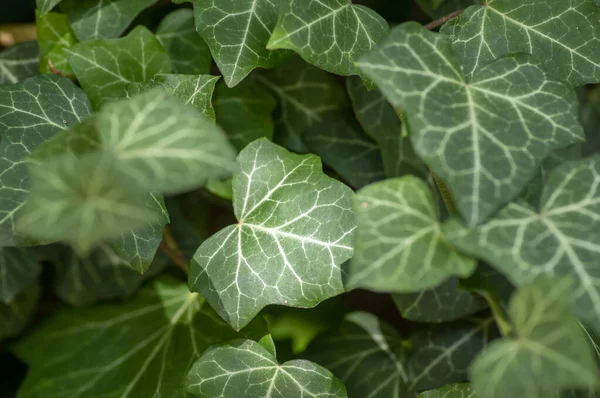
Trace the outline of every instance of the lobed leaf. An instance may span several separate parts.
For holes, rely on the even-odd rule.
[[[0,52],[0,85],[9,84],[13,84],[32,76],[36,75],[39,58],[39,47],[37,41],[29,41],[16,44]]]

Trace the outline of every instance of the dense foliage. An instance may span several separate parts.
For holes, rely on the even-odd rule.
[[[28,398],[124,397],[283,398],[507,398],[600,397],[600,85],[600,0],[172,0],[36,0],[35,40],[19,42],[0,51],[0,352],[0,395]],[[7,369],[26,364],[24,378]]]

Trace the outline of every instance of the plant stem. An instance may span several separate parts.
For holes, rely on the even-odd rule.
[[[184,255],[180,250],[177,244],[168,227],[165,227],[163,231],[163,239],[160,244],[160,248],[173,262],[177,266],[188,276],[189,270],[189,266]]]
[[[485,298],[489,305],[493,316],[496,323],[503,337],[510,336],[512,333],[512,326],[506,317],[504,309],[501,306],[496,298],[491,294],[485,291],[477,291],[481,296]]]
[[[458,214],[450,191],[444,182],[432,171],[431,174],[437,186],[443,201],[447,209],[450,216],[454,216]]]
[[[423,26],[427,29],[431,30],[436,28],[442,25],[448,21],[460,15],[465,10],[459,10],[452,13],[433,21]]]

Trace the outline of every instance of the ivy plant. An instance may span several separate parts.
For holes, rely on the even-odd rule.
[[[23,17],[9,12],[0,33],[0,123],[0,395],[9,397],[248,398],[555,398],[600,397],[600,0],[36,0],[29,11],[30,37],[22,38],[11,30]]]

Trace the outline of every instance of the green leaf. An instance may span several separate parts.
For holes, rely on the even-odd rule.
[[[570,280],[567,278],[551,281],[542,278],[517,291],[510,304],[509,313],[513,323],[515,334],[515,338],[505,338],[491,344],[477,359],[473,364],[470,372],[476,396],[495,398],[526,396],[531,398],[546,397],[551,393],[563,388],[585,388],[596,385],[600,373],[597,368],[586,340],[572,312],[570,304]]]
[[[43,16],[38,12],[36,15],[36,25],[37,39],[41,54],[38,68],[41,73],[54,73],[49,64],[52,64],[54,69],[59,71],[66,76],[72,75],[73,71],[68,61],[64,49],[69,48],[78,42],[71,29],[66,15],[52,12],[48,13]]]
[[[435,18],[441,18],[450,14],[453,12],[461,10],[467,8],[468,6],[481,3],[481,0],[417,0],[417,3],[423,11],[425,11],[430,17]]]
[[[305,355],[309,359],[327,368],[344,383],[350,397],[389,398],[400,398],[405,397],[404,390],[407,380],[407,374],[403,364],[404,358],[398,333],[390,326],[382,322],[374,315],[363,312],[356,312],[346,315],[346,319],[339,329],[318,337],[309,347]]]
[[[353,5],[350,0],[324,0],[307,2],[303,0],[282,0],[279,20],[267,45],[268,49],[289,49],[299,53],[307,62],[332,73],[347,76],[361,73],[355,63],[360,57],[371,50],[388,32],[389,28],[387,22],[375,12],[366,7],[359,5]]]
[[[155,3],[155,0],[64,0],[61,5],[61,9],[68,15],[73,30],[80,41],[115,38],[119,37],[126,29],[141,11]]]
[[[37,68],[39,60],[39,49],[37,41],[28,41],[19,43],[0,52],[0,85],[16,83],[27,78],[37,74]]]
[[[241,333],[234,333],[210,308],[201,296],[189,292],[186,286],[168,279],[161,279],[145,287],[130,301],[98,306],[91,310],[87,308],[60,310],[48,319],[33,333],[18,341],[15,347],[16,354],[30,366],[20,391],[20,396],[74,397],[79,395],[91,398],[113,396],[181,398],[185,396],[183,381],[190,366],[209,345],[243,336],[259,339],[266,335],[264,323],[258,321]]]
[[[344,385],[326,369],[306,360],[295,360],[280,364],[276,361],[275,356],[258,343],[251,340],[237,339],[225,345],[214,347],[206,351],[198,361],[194,364],[185,381],[187,391],[197,397],[206,398],[218,397],[227,398],[238,398],[242,391],[248,396],[282,398],[286,397],[327,398],[343,398],[347,397]]]
[[[272,68],[282,57],[281,53],[267,50],[266,45],[277,22],[280,5],[280,0],[193,0],[196,28],[198,32],[210,48],[213,57],[224,77],[226,84],[230,87],[236,86],[257,67]]]
[[[426,391],[420,394],[419,394],[418,398],[475,398],[471,385],[466,383],[460,384],[454,384],[439,388],[434,390]]]
[[[239,150],[259,138],[265,137],[269,139],[273,139],[274,129],[274,123],[272,114],[276,107],[276,101],[271,92],[255,81],[247,80],[233,88],[228,88],[224,82],[217,83],[213,101],[218,124],[224,129],[233,145]]]
[[[15,337],[23,331],[29,323],[37,308],[40,290],[38,285],[34,284],[22,292],[10,303],[4,303],[0,302],[0,341],[6,338]]]
[[[474,313],[486,307],[485,301],[464,290],[459,287],[459,280],[455,278],[451,278],[438,286],[415,293],[395,294],[392,297],[397,308],[405,319],[417,322],[425,322],[438,323],[452,321]]]
[[[36,0],[36,2],[37,8],[41,15],[43,16],[49,12],[60,3],[64,0]]]
[[[437,215],[437,208],[432,191],[425,182],[413,176],[406,176],[373,184],[359,191],[354,200],[354,208],[357,214],[357,228],[355,244],[356,252],[348,269],[348,287],[361,287],[381,292],[409,293],[435,287],[453,275],[465,277],[474,272],[476,261],[461,255],[448,246],[442,239],[442,227]]]
[[[29,190],[28,171],[26,157],[35,150],[38,145],[69,126],[75,124],[90,113],[90,105],[84,93],[69,80],[50,75],[34,77],[13,85],[0,86],[0,169],[5,171],[0,175],[0,247],[24,243],[15,233],[14,218],[26,201]]]
[[[229,201],[233,201],[233,196],[232,179],[221,180],[217,179],[210,179],[205,186],[208,191],[217,196],[221,198]]]
[[[311,307],[328,298],[343,293],[341,264],[350,258],[353,252],[352,242],[355,220],[351,206],[352,190],[322,173],[320,159],[313,155],[295,155],[265,139],[259,139],[245,148],[238,157],[239,171],[233,176],[233,205],[238,224],[228,226],[211,237],[200,246],[192,261],[189,282],[191,290],[201,292],[222,317],[237,330],[243,327],[265,306],[271,304],[304,307]]]
[[[496,0],[481,6],[470,7],[460,16],[458,22],[459,26],[454,39],[453,47],[467,77],[476,73],[477,69],[503,56],[520,52],[531,54],[534,61],[539,63],[545,70],[558,79],[565,80],[576,86],[600,81],[600,10],[593,0],[569,0],[530,1],[526,3],[519,0]]]
[[[209,48],[196,31],[192,9],[178,9],[167,15],[161,22],[156,31],[156,37],[160,42],[168,53],[173,65],[173,70],[175,73],[188,74],[209,74],[212,60]]]
[[[343,89],[338,83],[333,76],[304,62],[296,56],[289,58],[273,70],[257,75],[258,80],[273,92],[279,100],[279,114],[276,120],[276,126],[275,141],[295,152],[304,153],[308,151],[302,139],[303,133],[322,119],[324,115],[332,111],[342,109],[347,106],[347,100]]]
[[[41,272],[41,267],[35,252],[28,248],[4,247],[0,249],[0,303],[8,304],[12,302],[18,294],[36,282]]]
[[[586,142],[583,146],[583,152],[587,155],[594,153],[600,153],[600,86],[591,86],[585,93],[585,100],[580,104],[581,120],[586,136]]]
[[[160,43],[148,29],[142,26],[138,26],[124,38],[119,39],[97,40],[79,43],[65,50],[70,64],[82,87],[88,95],[94,108],[98,108],[103,104],[126,97],[128,86],[132,83],[137,82],[142,83],[148,81],[156,74],[170,72],[172,67],[169,57]]]
[[[378,147],[364,132],[350,110],[329,113],[323,116],[322,120],[306,131],[303,136],[304,141],[311,152],[321,157],[325,164],[329,165],[346,181],[353,187],[360,188],[371,183],[384,179],[385,175],[380,151]]]
[[[405,132],[399,117],[391,104],[385,99],[380,90],[376,89],[369,90],[360,78],[354,76],[347,79],[347,88],[354,110],[356,117],[366,133],[377,143],[381,152],[386,176],[390,178],[397,177],[407,174],[426,176],[428,172],[427,167],[417,156],[408,136]]]
[[[557,167],[550,175],[542,193],[538,210],[523,202],[511,203],[486,224],[470,230],[456,221],[448,224],[444,231],[446,239],[461,250],[484,259],[504,274],[517,286],[527,284],[539,275],[556,276],[573,276],[576,281],[570,294],[576,301],[577,314],[596,327],[600,321],[600,286],[597,281],[600,277],[599,258],[600,227],[600,157],[597,156],[574,162]]]
[[[476,71],[470,79],[466,79],[447,39],[442,35],[428,31],[418,24],[410,22],[397,27],[378,49],[361,60],[359,64],[363,71],[376,82],[393,105],[406,111],[412,139],[418,154],[449,187],[459,211],[469,225],[475,225],[485,220],[496,210],[519,194],[532,177],[540,163],[552,150],[582,141],[583,131],[577,119],[575,94],[569,86],[550,80],[542,70],[523,55],[500,59]]]

